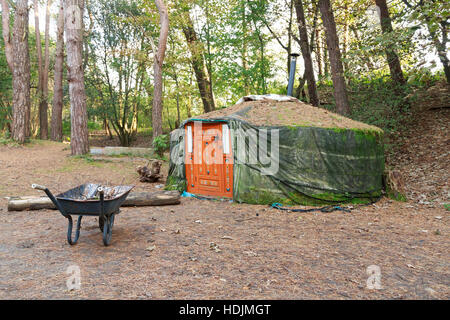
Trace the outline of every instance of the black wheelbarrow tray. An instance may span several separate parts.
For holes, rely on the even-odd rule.
[[[119,209],[134,186],[126,186],[104,187],[100,185],[90,183],[81,185],[55,196],[44,186],[33,184],[32,188],[44,191],[64,217],[68,219],[68,226],[67,239],[69,244],[73,245],[77,243],[80,234],[81,222],[83,216],[99,216],[99,227],[103,234],[103,242],[105,246],[109,245],[111,238],[115,215],[119,213]],[[74,239],[72,239],[72,233],[73,221],[71,215],[78,215],[76,230]]]

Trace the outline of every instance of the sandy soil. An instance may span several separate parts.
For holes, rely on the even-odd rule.
[[[66,219],[53,210],[6,212],[6,199],[0,199],[0,299],[135,299],[226,299],[426,299],[450,299],[449,214],[440,201],[449,201],[440,197],[423,202],[414,197],[406,203],[384,199],[373,205],[357,208],[350,213],[339,211],[331,213],[296,213],[272,209],[268,207],[183,198],[181,205],[160,207],[123,208],[115,223],[111,245],[104,248],[96,218],[84,217],[79,243],[73,247],[66,243]],[[156,190],[157,184],[138,183],[135,167],[144,160],[100,162],[85,158],[72,158],[66,145],[47,142],[36,142],[28,146],[16,148],[0,146],[0,197],[11,195],[42,195],[28,186],[34,182],[46,185],[57,193],[87,181],[113,184],[136,183],[141,190]],[[408,174],[416,170],[423,170],[429,184],[436,183],[440,196],[448,185],[439,179],[448,173],[448,158],[439,157],[448,147],[446,134],[429,145],[429,137],[424,135],[424,140],[413,140],[411,148],[436,155],[437,159],[429,159],[435,166],[419,167],[421,156],[413,157],[409,163],[398,160],[398,165]],[[81,289],[70,291],[66,288],[67,266],[78,265],[81,271]],[[367,268],[372,265],[380,266],[382,290],[367,289]],[[422,184],[408,178],[408,194],[428,194]],[[436,118],[449,117],[448,111],[439,111]],[[430,126],[431,135],[440,136],[435,130],[440,126]]]
[[[446,299],[450,298],[449,265],[448,217],[444,209],[411,208],[408,204],[395,203],[385,200],[372,206],[348,213],[335,212],[330,214],[315,213],[301,214],[276,211],[265,207],[184,199],[180,206],[137,208],[123,208],[115,223],[111,246],[103,246],[95,218],[85,218],[79,244],[70,247],[65,240],[66,220],[58,212],[48,210],[32,212],[0,212],[0,247],[2,258],[0,262],[0,299],[80,298],[121,299],[135,298],[150,299],[226,299],[326,299]],[[69,265],[78,265],[81,270],[81,290],[68,291],[66,285],[68,276],[65,272]],[[379,265],[381,272],[381,290],[366,289],[367,269],[370,265]]]

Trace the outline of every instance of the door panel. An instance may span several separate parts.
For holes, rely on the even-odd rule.
[[[227,197],[232,197],[233,173],[232,154],[230,140],[230,133],[227,125],[222,123],[197,123],[196,125],[190,123],[186,125],[186,165],[187,191],[194,194]],[[223,130],[227,136],[224,141],[229,145],[226,147],[227,155],[223,151],[224,147]],[[192,142],[192,150],[190,147]]]

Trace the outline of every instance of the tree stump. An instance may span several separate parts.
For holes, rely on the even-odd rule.
[[[147,166],[138,166],[137,169],[138,174],[139,172],[141,182],[156,182],[164,176],[160,173],[161,169],[162,162],[158,160],[154,161],[152,161],[150,168],[149,168],[147,163]]]
[[[405,184],[402,174],[397,170],[387,170],[384,175],[384,181],[386,192],[389,197],[398,201],[407,201],[406,195]]]

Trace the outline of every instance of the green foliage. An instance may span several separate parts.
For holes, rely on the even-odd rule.
[[[7,64],[6,57],[3,51],[4,45],[4,41],[2,36],[0,39],[0,50],[3,50],[0,54],[0,133],[6,130],[11,121],[12,93],[12,77],[11,73]],[[2,26],[0,24],[0,31],[2,30]]]
[[[371,79],[361,77],[352,81],[348,85],[348,89],[351,111],[350,118],[379,127],[387,133],[401,129],[405,121],[410,118],[409,106],[409,102],[405,95],[411,92],[411,86],[407,85],[403,87],[395,86],[387,75]],[[322,82],[319,86],[319,93],[329,94],[328,98],[332,104],[324,105],[325,108],[335,111],[334,100],[330,94],[332,87],[328,84]]]
[[[85,161],[90,164],[94,163],[95,162],[95,158],[94,160],[89,154],[85,155],[76,155],[71,157],[74,159],[80,159]]]
[[[180,192],[181,193],[186,190],[187,186],[186,185],[186,180],[182,179],[181,180],[176,178],[173,176],[168,176],[166,183],[165,190],[176,190]]]
[[[70,137],[71,135],[71,124],[70,120],[63,120],[62,125],[63,136]],[[88,121],[88,129],[92,131],[95,130],[101,130],[103,129],[102,124],[99,123],[94,121]]]
[[[122,145],[127,147],[134,140],[137,132],[139,113],[149,116],[148,107],[151,102],[148,95],[152,94],[151,85],[146,67],[151,47],[148,38],[154,36],[155,26],[143,8],[143,2],[135,0],[131,1],[119,0],[108,1],[104,0],[96,0],[88,3],[90,11],[95,18],[92,25],[92,32],[88,42],[90,52],[86,77],[87,87],[87,94],[91,107],[89,111],[90,116],[108,120],[112,130],[116,133]]]
[[[182,13],[188,12],[192,19],[197,37],[203,47],[206,72],[211,81],[217,109],[231,105],[245,94],[286,93],[287,77],[287,45],[292,52],[299,52],[296,15],[290,1],[259,0],[255,1],[239,0],[171,0],[166,3],[169,9],[170,30],[163,70],[163,132],[170,132],[186,119],[203,112],[202,102],[192,65],[191,55],[183,31],[185,23]],[[447,51],[449,6],[448,1],[388,0],[389,11],[394,31],[386,34],[381,31],[378,19],[369,19],[366,9],[374,5],[373,0],[334,0],[333,6],[351,104],[351,118],[379,126],[389,133],[398,130],[409,117],[410,109],[408,105],[414,103],[416,89],[430,86],[443,76],[440,58],[430,58],[430,54],[440,50]],[[106,119],[110,128],[119,138],[122,145],[130,145],[144,127],[151,136],[152,121],[154,44],[157,48],[159,36],[159,15],[153,0],[93,0],[86,3],[85,26],[87,35],[84,39],[85,61],[85,82],[88,106],[89,130],[99,130]],[[0,40],[0,132],[6,132],[11,121],[12,97],[12,79],[4,53],[3,36]],[[38,110],[36,88],[38,82],[35,32],[30,26],[29,41],[31,63],[32,103],[31,115],[33,132],[38,132]],[[385,51],[389,46],[399,55],[407,83],[405,87],[395,89],[390,80]],[[320,12],[316,22],[318,33],[312,47],[314,68],[317,72],[319,52],[323,71],[326,46]],[[330,74],[320,75],[320,99],[324,108],[334,109],[333,89]],[[304,0],[304,6],[309,37],[313,29],[317,1]],[[52,95],[52,80],[54,39],[50,40],[50,98]],[[63,134],[70,137],[70,122],[63,121]],[[296,75],[302,76],[303,69],[300,56]],[[64,81],[64,94],[67,99],[67,81]],[[69,110],[65,107],[64,118],[69,119]]]
[[[420,68],[413,70],[411,70],[405,74],[407,81],[408,85],[413,88],[427,88],[432,86],[438,81],[442,79],[443,77],[442,73],[437,73],[439,72],[433,73],[430,69],[422,67],[424,68]]]
[[[156,136],[152,143],[152,145],[156,154],[161,158],[165,157],[164,156],[164,152],[168,151],[170,146],[169,137],[169,135],[163,135]]]
[[[2,138],[0,135],[0,145],[4,145],[10,147],[19,147],[20,145],[20,144],[11,139],[8,132],[7,133],[6,132]]]
[[[62,128],[63,136],[70,137],[71,135],[71,124],[70,120],[63,120],[62,124]]]

